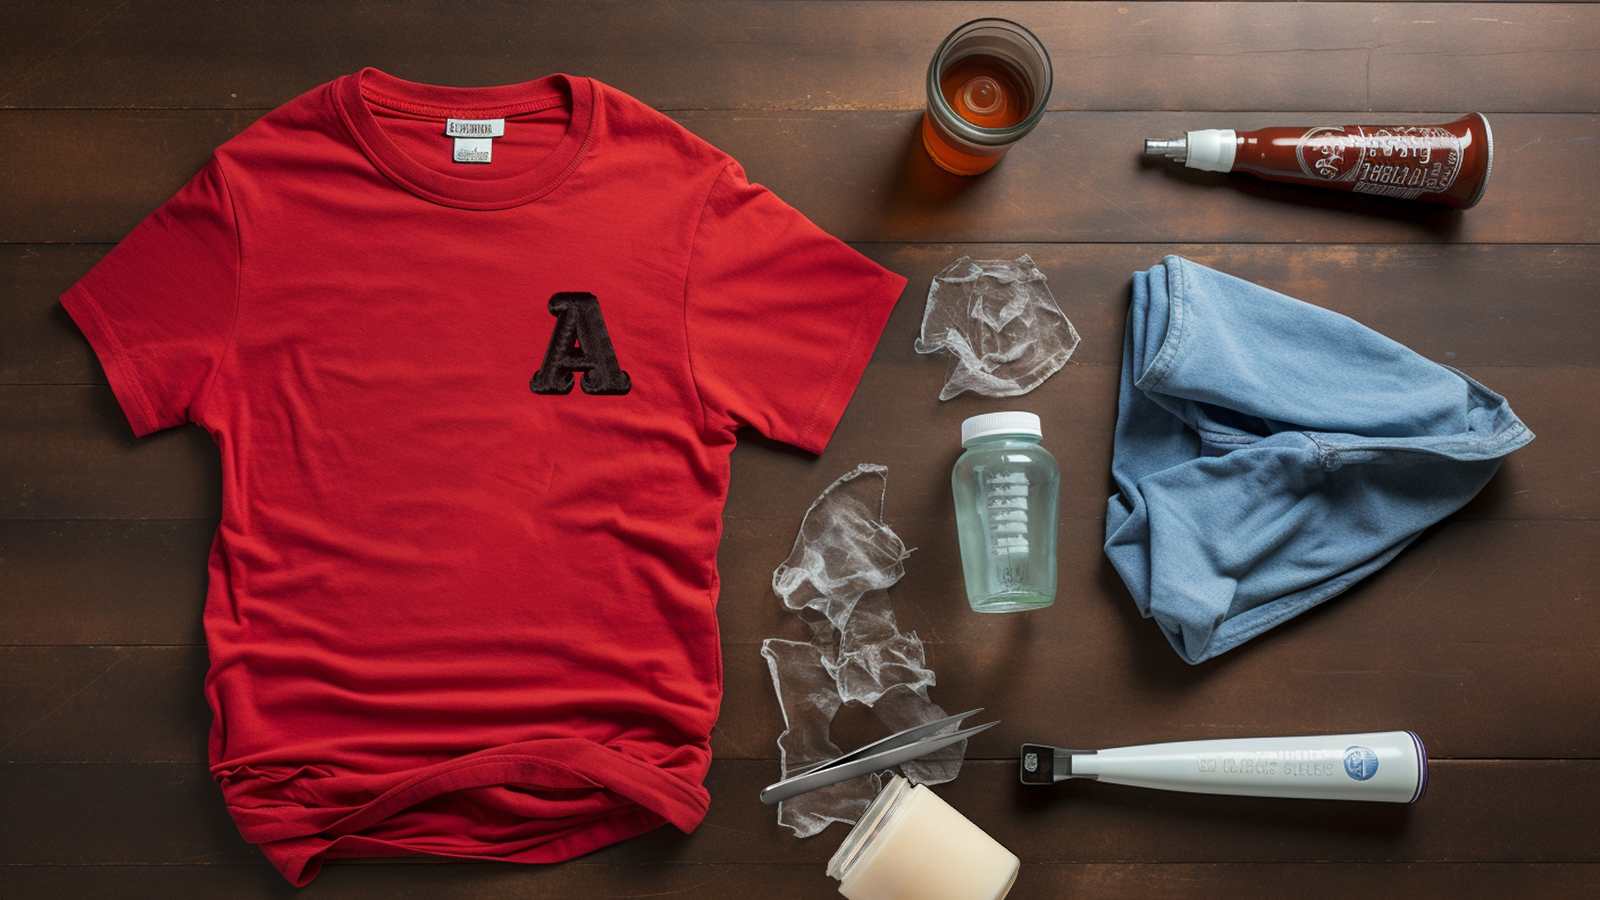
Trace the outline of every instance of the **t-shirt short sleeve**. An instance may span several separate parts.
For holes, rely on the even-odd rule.
[[[707,417],[712,426],[752,426],[767,437],[817,453],[825,448],[859,380],[906,280],[874,263],[825,232],[765,188],[748,182],[737,163],[729,163],[711,187],[699,222],[686,285],[686,319],[691,370]]]
[[[237,314],[239,254],[236,219],[220,163],[214,158],[162,206],[148,216],[103,259],[60,297],[62,304],[88,340],[101,363],[111,387],[137,436],[190,421],[227,352]]]

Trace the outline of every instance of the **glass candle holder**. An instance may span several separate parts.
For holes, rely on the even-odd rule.
[[[839,892],[848,900],[1003,900],[1014,886],[1020,867],[1020,859],[925,786],[912,784],[897,774],[891,778],[846,837],[827,865],[827,874],[839,881]]]
[[[979,174],[995,166],[1011,145],[1032,130],[1042,118],[1052,90],[1053,72],[1048,53],[1038,38],[1022,25],[998,17],[972,20],[951,32],[938,47],[929,66],[926,85],[928,104],[921,126],[922,142],[933,161],[946,171],[965,176]]]

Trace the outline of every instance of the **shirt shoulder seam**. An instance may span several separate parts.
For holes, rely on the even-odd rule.
[[[703,435],[710,435],[710,419],[704,395],[695,369],[692,337],[689,325],[689,289],[696,252],[700,241],[700,233],[711,196],[734,162],[730,159],[723,162],[710,180],[700,204],[691,233],[684,270],[681,295],[685,356],[691,383],[700,412],[700,430]]]
[[[232,315],[228,335],[206,384],[193,407],[197,414],[202,414],[211,401],[212,393],[222,371],[235,351],[242,312],[242,274],[244,266],[243,254],[242,227],[236,199],[220,156],[213,153],[213,159],[228,202],[235,251],[234,270],[235,278]]]

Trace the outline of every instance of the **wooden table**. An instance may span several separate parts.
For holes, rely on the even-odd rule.
[[[330,866],[312,889],[323,897],[829,897],[823,866],[843,831],[800,842],[780,831],[755,791],[774,777],[778,714],[757,648],[762,637],[799,633],[767,587],[809,499],[857,461],[888,463],[891,521],[917,552],[893,596],[928,645],[947,709],[985,705],[1005,723],[975,742],[964,775],[940,792],[1025,860],[1015,897],[1571,897],[1600,892],[1600,303],[1600,8],[1582,4],[1209,4],[589,3],[524,9],[520,3],[14,3],[0,9],[0,798],[0,889],[7,897],[254,896],[291,892],[232,827],[204,765],[202,575],[220,493],[213,446],[193,428],[134,443],[94,360],[55,297],[195,170],[213,147],[288,97],[367,63],[425,82],[496,83],[562,70],[597,76],[662,109],[743,161],[748,171],[828,229],[912,280],[834,441],[820,461],[750,438],[737,450],[721,562],[727,692],[710,783],[713,811],[692,837],[664,830],[561,866],[348,864]],[[1475,501],[1354,591],[1225,657],[1191,669],[1138,614],[1099,551],[1128,273],[1172,251],[1346,313],[1503,391],[1538,435]],[[954,257],[1033,255],[1085,339],[1069,367],[1015,405],[1038,411],[1064,470],[1061,601],[1047,613],[984,619],[964,609],[946,479],[962,418],[996,403],[935,400],[945,364],[911,352],[929,278]],[[1431,791],[1416,808],[1190,797],[1083,784],[1030,794],[1017,787],[1012,753],[1024,738],[1096,746],[1149,740],[1414,728],[1433,752]],[[1140,165],[1140,140],[1189,128],[1307,122],[1439,120],[1473,109],[1490,113],[1498,142],[1493,180],[1480,207],[1458,216]],[[1056,87],[1045,122],[991,175],[961,182],[934,171],[914,143],[927,56],[946,30],[981,14],[1007,15],[1034,27],[1055,56]],[[846,717],[840,740],[871,735],[864,717]]]

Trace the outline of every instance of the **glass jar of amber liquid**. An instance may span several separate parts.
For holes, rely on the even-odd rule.
[[[942,168],[958,175],[976,175],[994,167],[1010,146],[1039,124],[1050,96],[1053,76],[1049,55],[1035,35],[1019,24],[1000,18],[982,18],[966,23],[948,35],[935,52],[927,73],[928,106],[921,127],[922,143],[932,159]]]

